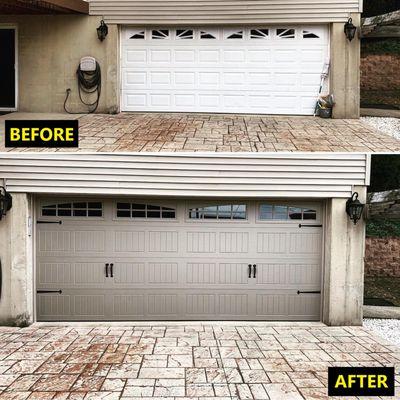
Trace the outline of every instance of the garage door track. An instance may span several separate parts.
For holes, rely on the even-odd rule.
[[[366,329],[355,327],[327,327],[320,323],[286,323],[212,324],[204,325],[193,323],[186,325],[179,323],[169,325],[124,326],[120,325],[93,327],[82,324],[74,324],[68,327],[49,327],[37,325],[27,328],[0,328],[0,399],[132,399],[136,398],[169,399],[269,399],[274,400],[327,399],[327,366],[400,366],[400,349],[375,337]]]

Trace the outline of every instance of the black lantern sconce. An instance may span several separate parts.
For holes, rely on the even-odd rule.
[[[353,24],[352,19],[353,18],[349,18],[344,27],[344,32],[346,36],[347,39],[351,42],[354,38],[357,31],[357,27]]]
[[[355,192],[350,199],[347,200],[346,207],[346,212],[350,218],[354,223],[355,226],[360,219],[361,219],[365,206],[366,205],[361,203],[358,199],[359,193]]]
[[[97,32],[98,38],[101,42],[104,41],[104,40],[108,34],[108,27],[103,19],[102,21],[101,19],[100,25],[97,29]]]
[[[0,220],[5,216],[7,212],[11,209],[12,205],[12,198],[11,194],[8,193],[4,187],[0,187]]]

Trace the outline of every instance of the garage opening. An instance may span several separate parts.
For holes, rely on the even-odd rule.
[[[289,114],[312,115],[318,94],[321,73],[324,65],[329,56],[328,25],[293,26],[226,27],[207,27],[201,28],[189,27],[143,28],[123,27],[121,31],[121,46],[122,60],[121,107],[122,111],[152,111],[275,114]]]
[[[41,321],[184,320],[320,320],[321,296],[322,232],[320,203],[304,201],[202,200],[194,201],[82,198],[43,198],[37,202],[37,319]]]

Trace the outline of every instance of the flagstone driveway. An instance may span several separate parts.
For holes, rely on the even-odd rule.
[[[311,117],[246,115],[148,113],[122,113],[115,115],[98,114],[81,116],[72,116],[65,114],[44,114],[15,113],[0,117],[0,134],[3,129],[2,122],[6,119],[54,119],[79,118],[80,130],[80,151],[95,152],[115,152],[140,151],[161,152],[190,151],[235,152],[239,151],[260,152],[293,151],[364,152],[400,152],[400,141],[357,120],[323,119]],[[5,149],[3,139],[0,144],[0,151],[9,151],[14,149]],[[65,151],[65,149],[40,149],[47,151]],[[35,149],[15,149],[19,151],[32,151]]]
[[[202,324],[185,325],[107,326],[90,327],[77,324],[67,327],[50,327],[34,325],[24,329],[0,327],[0,399],[132,399],[140,397],[150,399],[246,399],[296,400],[301,399],[327,399],[327,367],[332,366],[396,366],[399,373],[400,349],[375,337],[366,329],[355,327],[327,327],[321,323],[267,324]]]

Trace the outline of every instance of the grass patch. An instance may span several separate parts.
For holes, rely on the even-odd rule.
[[[366,298],[383,299],[392,303],[396,306],[400,307],[400,278],[390,277],[374,277],[366,276],[365,279],[364,297]]]

